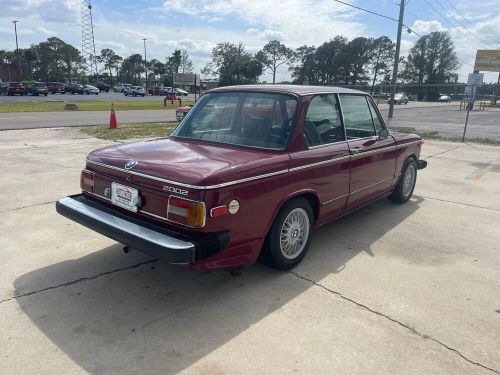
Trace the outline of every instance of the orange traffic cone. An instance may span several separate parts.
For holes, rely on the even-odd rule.
[[[111,110],[109,125],[110,130],[111,129],[113,129],[117,128],[117,121],[114,108],[114,103],[112,103]]]

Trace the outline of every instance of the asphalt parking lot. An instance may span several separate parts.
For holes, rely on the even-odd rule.
[[[79,191],[79,174],[87,151],[112,143],[87,137],[74,128],[0,131],[0,166],[2,170],[0,202],[0,361],[3,374],[35,373],[40,374],[172,374],[181,372],[188,374],[499,374],[500,370],[500,153],[500,147],[428,141],[423,145],[423,156],[430,165],[419,174],[414,197],[407,205],[396,205],[384,200],[316,230],[310,251],[300,266],[290,272],[280,272],[258,264],[233,275],[227,272],[195,273],[157,262],[139,253],[124,254],[120,245],[55,214],[54,200]]]
[[[41,95],[37,96],[28,95],[26,96],[13,95],[15,96],[0,95],[0,103],[31,102],[61,101],[63,102],[86,101],[157,101],[161,103],[164,97],[165,96],[154,96],[150,95],[143,97],[126,96],[122,93],[115,93],[111,91],[107,93],[102,92],[97,95],[75,94],[50,94],[46,96]],[[193,93],[186,96],[181,96],[181,100],[194,101],[195,96]]]

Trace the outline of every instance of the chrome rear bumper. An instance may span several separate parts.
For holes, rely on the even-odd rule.
[[[229,241],[229,232],[219,233],[199,238],[188,238],[178,233],[173,232],[144,221],[132,218],[86,198],[82,194],[64,198],[56,202],[56,211],[60,214],[93,230],[128,246],[170,263],[179,264],[189,264],[220,251],[226,247]]]

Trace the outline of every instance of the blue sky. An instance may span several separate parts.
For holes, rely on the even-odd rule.
[[[156,58],[162,61],[176,49],[187,49],[198,71],[209,61],[211,48],[218,42],[244,42],[249,52],[257,52],[269,40],[276,38],[292,48],[307,44],[317,46],[339,34],[352,38],[359,36],[377,37],[385,34],[395,40],[397,23],[350,8],[330,0],[285,0],[279,1],[253,0],[92,0],[97,49],[111,48],[123,56],[142,52],[142,38],[147,37],[148,58]],[[484,0],[471,6],[470,0],[409,0],[404,23],[421,35],[433,31],[449,31],[455,43],[458,56],[464,61],[458,75],[463,79],[472,71],[476,48],[500,48],[500,0]],[[77,47],[81,45],[80,12],[80,0],[0,0],[0,49],[14,49],[15,45],[12,20],[18,19],[19,46],[24,48],[52,36],[56,36]],[[397,18],[399,10],[395,0],[345,0],[355,5]],[[406,54],[418,37],[414,34],[403,33],[402,53]],[[284,66],[278,73],[278,79],[290,78]],[[496,81],[498,73],[486,74],[487,81]]]

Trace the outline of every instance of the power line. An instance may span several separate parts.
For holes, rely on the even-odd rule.
[[[459,27],[461,27],[466,30],[468,28],[459,21],[451,14],[446,14],[453,19],[456,24]],[[480,42],[480,43],[484,43],[485,46],[487,46],[486,42],[485,42],[479,38],[469,30],[470,35]],[[436,2],[444,11],[448,13],[449,12],[444,6],[444,5],[439,2]]]
[[[423,1],[428,4],[434,11],[437,15],[438,15],[446,22],[458,31],[468,39],[474,43],[478,44],[476,43],[478,42],[472,39],[459,28],[455,28],[457,27],[454,25],[444,16],[428,1],[426,0]]]
[[[394,18],[375,12],[358,6],[339,0],[331,0],[336,2],[352,8],[366,12],[383,18],[388,19],[395,22],[398,22],[398,20]]]
[[[463,18],[475,31],[479,35],[481,35],[481,31],[467,18],[464,15]],[[461,14],[461,11],[451,2],[448,0],[444,0],[459,14]],[[500,42],[496,41],[492,41],[494,40],[488,38],[483,40],[488,41],[488,43],[495,45],[500,44]]]

